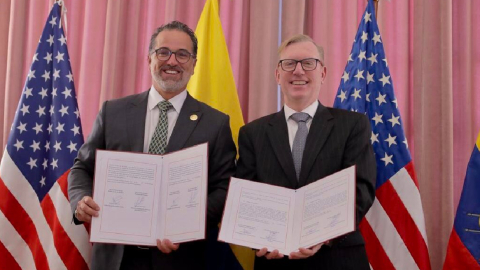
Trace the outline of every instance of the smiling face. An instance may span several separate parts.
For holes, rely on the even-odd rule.
[[[284,71],[280,65],[278,65],[275,71],[276,81],[280,85],[286,105],[297,111],[301,111],[318,99],[319,94],[321,87],[326,75],[326,69],[321,63],[317,63],[316,69],[309,71],[304,71],[300,63],[298,63],[293,71]],[[283,49],[280,53],[280,60],[287,59],[301,60],[309,58],[321,59],[317,48],[311,41],[302,41],[300,42],[290,44]]]
[[[196,63],[196,59],[191,58],[187,63],[179,63],[176,59],[176,55],[172,54],[168,60],[164,61],[159,60],[154,52],[151,52],[148,57],[149,69],[151,73],[153,86],[165,99],[170,99],[185,90],[190,78],[193,74]],[[154,50],[161,48],[168,48],[170,51],[175,52],[181,49],[187,50],[188,52],[192,53],[193,47],[192,41],[186,33],[176,30],[164,30],[157,35]]]

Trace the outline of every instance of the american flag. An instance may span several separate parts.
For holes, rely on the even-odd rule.
[[[8,142],[1,161],[0,172],[0,269],[88,269],[91,246],[88,241],[88,234],[85,226],[75,226],[72,222],[72,212],[68,201],[67,188],[67,176],[79,148],[84,143],[65,36],[61,23],[61,6],[56,2],[49,15],[32,62],[9,136]]]
[[[431,268],[429,259],[424,217],[417,181],[395,96],[381,37],[376,21],[373,3],[370,0],[361,20],[345,70],[342,77],[334,103],[334,107],[364,113],[369,117],[372,129],[371,142],[374,149],[377,167],[376,199],[360,225],[360,229],[365,239],[367,252],[372,269],[420,269],[425,270]]]

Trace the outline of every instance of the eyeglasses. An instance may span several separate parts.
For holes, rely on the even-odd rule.
[[[175,57],[178,62],[183,64],[188,62],[191,58],[195,59],[196,56],[193,54],[184,49],[180,49],[174,52],[169,49],[165,47],[161,47],[161,48],[154,50],[154,52],[156,55],[158,60],[163,61],[168,61],[173,53],[174,55],[175,53]]]
[[[304,71],[310,71],[315,70],[317,66],[317,62],[320,62],[320,65],[323,66],[323,64],[319,59],[311,58],[308,58],[300,60],[288,59],[284,59],[279,61],[278,65],[280,65],[283,70],[289,72],[294,71],[298,63],[300,62],[302,67]]]

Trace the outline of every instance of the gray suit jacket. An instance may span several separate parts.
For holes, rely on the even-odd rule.
[[[208,178],[207,227],[216,226],[220,220],[225,201],[229,178],[235,172],[235,162],[236,150],[231,133],[228,116],[194,99],[188,94],[181,110],[167,146],[167,153],[202,143],[208,142],[209,161]],[[101,149],[138,152],[143,152],[145,123],[148,97],[148,91],[143,93],[105,102],[95,121],[93,129],[86,142],[81,148],[68,177],[68,190],[72,211],[76,209],[77,203],[85,196],[92,196],[92,191],[96,149]],[[205,264],[205,240],[181,244],[179,250],[168,255],[158,254],[157,262],[165,269],[203,269]],[[122,259],[124,246],[107,244],[93,244],[91,269],[119,269]],[[192,114],[199,116],[196,121],[189,119]],[[73,220],[79,224],[78,220]]]
[[[289,143],[288,130],[284,110],[256,120],[242,127],[239,134],[239,159],[237,165],[237,177],[294,189],[299,188],[350,166],[356,165],[356,219],[358,224],[372,204],[374,197],[376,173],[376,164],[369,139],[371,133],[369,121],[364,115],[347,111],[325,107],[320,103],[310,126],[303,156],[300,177],[297,182],[293,160]],[[350,234],[338,238],[333,241],[330,247],[324,247],[314,256],[305,260],[291,260],[285,259],[268,261],[262,258],[256,258],[255,269],[362,269],[361,262],[368,267],[368,263],[363,246],[363,238],[357,230]],[[355,251],[354,246],[361,246]]]

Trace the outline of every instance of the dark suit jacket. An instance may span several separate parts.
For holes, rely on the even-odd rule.
[[[299,188],[350,166],[356,165],[356,219],[358,224],[372,204],[374,199],[376,172],[376,165],[372,147],[369,141],[371,132],[369,121],[365,115],[342,110],[324,107],[320,102],[310,127],[303,156],[299,180],[297,181],[288,135],[288,130],[284,110],[253,121],[240,129],[239,138],[239,159],[237,165],[236,177],[242,178],[294,189]],[[256,258],[254,269],[362,269],[362,264],[368,266],[363,239],[360,232],[356,231],[333,240],[330,246],[325,246],[312,257],[305,260],[292,260],[284,259],[267,261],[263,258]]]
[[[232,139],[228,116],[194,99],[188,94],[179,115],[166,149],[166,153],[203,143],[208,142],[209,161],[208,174],[207,227],[217,226],[223,211],[229,179],[235,171],[236,148]],[[85,196],[92,196],[92,191],[96,149],[101,149],[139,152],[143,152],[145,121],[148,99],[148,91],[143,93],[105,102],[95,121],[93,129],[86,142],[81,148],[69,175],[68,180],[68,192],[73,212],[79,200]],[[177,251],[167,255],[159,253],[156,259],[162,269],[201,269],[205,267],[205,241],[197,241],[188,243],[182,243]],[[91,269],[119,269],[123,254],[124,246],[120,245],[100,244],[94,244],[93,248]],[[195,122],[189,118],[194,113],[198,118]]]

